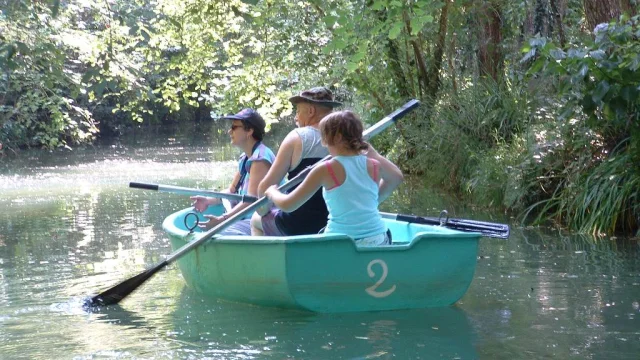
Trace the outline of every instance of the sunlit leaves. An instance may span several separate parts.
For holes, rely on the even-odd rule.
[[[397,22],[393,23],[389,31],[389,35],[388,33],[389,38],[393,40],[397,38],[400,34],[402,30],[404,25],[401,20]]]
[[[416,35],[422,31],[423,27],[425,24],[433,22],[433,16],[432,16],[428,14],[427,15],[417,16],[413,17],[410,22],[411,30],[411,35]]]

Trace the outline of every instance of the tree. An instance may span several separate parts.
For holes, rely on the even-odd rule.
[[[627,12],[628,15],[633,15],[637,14],[637,5],[636,0],[583,0],[585,16],[587,21],[588,29],[592,31],[599,23],[607,23],[612,20],[617,20],[623,12]]]
[[[478,21],[479,47],[478,56],[480,72],[482,76],[486,76],[498,80],[503,67],[501,48],[502,37],[501,33],[502,29],[502,12],[500,2],[495,0],[482,2],[478,11],[477,17]]]

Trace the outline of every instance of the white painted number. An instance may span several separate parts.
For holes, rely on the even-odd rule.
[[[372,286],[365,289],[368,294],[374,297],[379,298],[383,298],[388,296],[395,291],[396,287],[394,284],[390,289],[385,291],[379,292],[375,290],[384,282],[386,278],[388,273],[388,269],[387,265],[382,259],[376,259],[371,261],[368,265],[367,270],[369,277],[374,278],[375,273],[372,269],[373,265],[379,264],[382,269],[382,274],[379,280]]]

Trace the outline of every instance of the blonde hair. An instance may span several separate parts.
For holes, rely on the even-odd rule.
[[[364,141],[362,135],[364,128],[362,123],[356,114],[348,110],[331,113],[323,118],[320,122],[319,127],[323,141],[327,144],[332,146],[336,145],[337,135],[340,135],[341,143],[348,149],[354,151],[366,151],[369,147],[368,143]]]

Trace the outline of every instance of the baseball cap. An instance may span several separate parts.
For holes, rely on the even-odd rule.
[[[259,113],[253,109],[249,108],[246,108],[235,114],[232,114],[221,117],[220,119],[233,120],[239,120],[250,125],[254,128],[254,132],[257,138],[262,138],[265,132],[266,125],[265,121]]]

